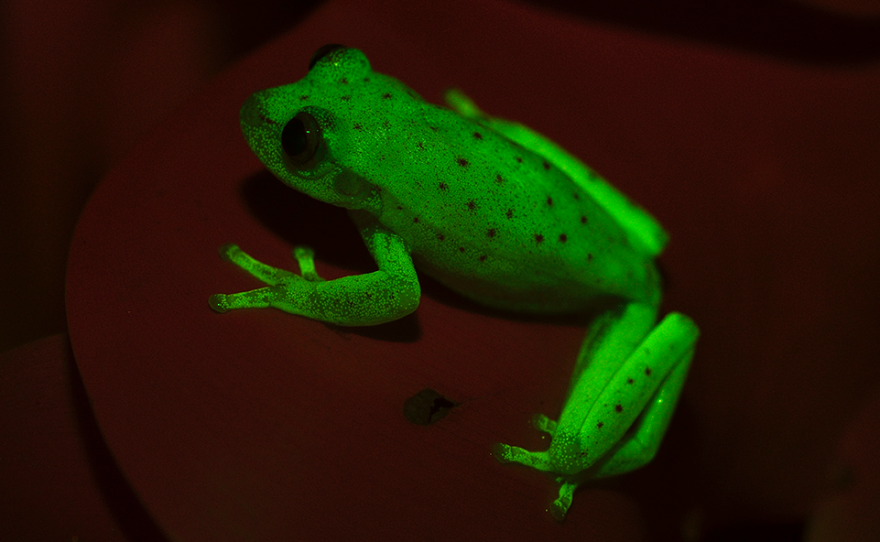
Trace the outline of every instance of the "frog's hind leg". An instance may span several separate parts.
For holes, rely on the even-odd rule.
[[[653,375],[662,380],[648,388],[648,397],[637,400],[630,395],[628,407],[638,409],[639,415],[615,445],[596,463],[579,465],[589,472],[588,478],[598,478],[620,474],[634,470],[650,462],[656,454],[673,414],[690,366],[699,330],[689,318],[678,313],[671,313],[656,327],[628,359],[596,401],[597,405],[587,417],[576,441],[578,449],[588,443],[595,442],[594,427],[602,427],[601,419],[612,416],[612,412],[602,413],[601,405],[616,405],[613,412],[620,413],[621,397],[626,398],[626,386],[635,385],[634,381],[639,378],[648,379]],[[585,478],[581,472],[570,476],[562,476],[557,480],[562,483],[558,497],[551,506],[551,513],[558,521],[564,517],[571,503],[574,490]]]
[[[670,422],[687,375],[694,352],[695,342],[692,342],[679,361],[653,396],[640,416],[617,447],[610,452],[597,468],[596,478],[609,476],[637,469],[650,462],[656,454]]]

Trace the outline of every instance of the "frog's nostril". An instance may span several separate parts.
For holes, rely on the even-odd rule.
[[[254,96],[250,96],[243,104],[240,110],[240,123],[253,127],[258,127],[263,123],[263,119],[258,100]]]

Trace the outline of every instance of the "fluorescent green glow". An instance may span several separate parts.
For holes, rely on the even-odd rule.
[[[246,141],[263,163],[284,183],[319,200],[347,208],[377,264],[376,272],[326,281],[316,274],[311,250],[298,246],[294,251],[301,274],[266,266],[232,245],[221,247],[221,255],[268,285],[249,292],[211,296],[210,306],[218,312],[240,308],[271,307],[338,325],[373,325],[397,319],[417,309],[420,293],[415,267],[482,304],[521,312],[552,313],[584,311],[609,298],[620,299],[619,307],[598,317],[585,340],[573,374],[569,396],[558,421],[537,415],[534,426],[552,436],[550,449],[536,453],[500,443],[494,447],[501,462],[518,462],[553,474],[562,486],[550,512],[563,519],[578,484],[590,478],[622,473],[648,463],[658,448],[685,379],[698,333],[690,319],[674,312],[654,327],[661,295],[654,259],[668,239],[660,224],[591,170],[548,139],[519,124],[487,116],[459,90],[447,92],[448,109],[429,104],[397,79],[372,71],[365,55],[354,48],[320,48],[306,77],[295,83],[254,93],[244,104],[239,117]]]

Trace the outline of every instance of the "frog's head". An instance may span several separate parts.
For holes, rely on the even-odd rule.
[[[378,189],[366,179],[361,164],[366,164],[371,143],[364,138],[366,119],[382,118],[381,113],[370,100],[381,101],[369,87],[393,79],[373,72],[366,56],[359,50],[332,44],[319,48],[311,58],[308,75],[298,82],[257,92],[247,99],[240,111],[240,122],[245,139],[263,164],[284,183],[321,201],[351,209],[372,208],[377,205]]]

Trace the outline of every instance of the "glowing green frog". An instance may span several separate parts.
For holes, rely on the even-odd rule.
[[[362,51],[328,44],[313,55],[306,78],[295,83],[254,93],[242,106],[240,118],[245,139],[262,162],[285,184],[322,201],[348,209],[378,267],[376,272],[326,281],[316,274],[311,250],[299,246],[294,252],[301,274],[267,266],[232,245],[222,246],[220,254],[269,286],[247,292],[212,296],[209,304],[215,311],[268,306],[333,324],[354,326],[379,324],[401,318],[417,309],[421,292],[415,267],[458,292],[485,305],[520,312],[552,314],[603,310],[591,326],[574,369],[569,394],[558,421],[536,415],[535,426],[553,437],[549,450],[534,452],[498,443],[493,452],[501,462],[517,462],[553,474],[562,487],[550,510],[557,519],[564,517],[577,485],[587,479],[623,473],[644,465],[653,458],[673,413],[693,355],[698,329],[688,317],[672,312],[655,326],[661,296],[659,276],[653,262],[668,239],[659,223],[555,143],[519,124],[487,116],[460,92],[450,91],[445,98],[452,110],[427,103],[399,80],[373,71]]]

